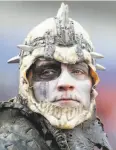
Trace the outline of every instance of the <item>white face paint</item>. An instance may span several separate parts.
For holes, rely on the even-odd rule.
[[[64,107],[68,106],[69,107],[73,107],[77,105],[77,107],[80,103],[85,107],[83,108],[88,109],[90,105],[90,96],[92,85],[92,80],[89,74],[89,69],[86,63],[80,63],[72,65],[67,64],[63,64],[55,61],[42,60],[37,62],[36,62],[35,66],[33,70],[33,91],[36,101],[48,101],[53,103],[58,106]]]

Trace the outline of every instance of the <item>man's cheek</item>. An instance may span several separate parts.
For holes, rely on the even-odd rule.
[[[82,80],[74,82],[76,83],[76,90],[78,91],[88,89],[90,89],[91,85],[90,81],[86,80],[87,81],[84,80],[80,81]]]
[[[92,87],[92,81],[91,80],[87,80],[83,82],[83,85],[82,85],[85,90],[86,91],[90,92]]]
[[[57,92],[58,79],[54,79],[56,80],[49,81],[49,87],[48,90],[51,97],[52,95],[50,94],[53,94],[56,90]]]

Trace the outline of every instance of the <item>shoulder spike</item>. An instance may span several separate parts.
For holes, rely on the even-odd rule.
[[[33,48],[31,46],[25,45],[17,45],[18,48],[25,51],[32,51]]]
[[[104,58],[104,56],[98,53],[94,52],[90,52],[90,53],[92,57],[97,59]]]
[[[96,64],[96,69],[101,70],[105,70],[106,68],[99,64]]]
[[[20,58],[18,54],[17,56],[13,57],[6,62],[10,63],[19,63]]]

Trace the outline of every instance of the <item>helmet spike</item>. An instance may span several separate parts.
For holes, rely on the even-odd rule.
[[[100,70],[104,70],[107,69],[103,66],[99,64],[96,64],[96,69]]]
[[[90,52],[90,53],[92,57],[98,59],[103,58],[105,57],[101,54],[94,52]]]
[[[18,54],[17,56],[13,57],[6,62],[10,63],[19,63],[20,58]]]
[[[69,10],[68,9],[68,5],[66,5],[63,3],[62,3],[60,8],[59,9],[57,14],[57,18],[58,18],[61,20],[62,24],[63,28],[64,27],[68,24],[69,20],[68,16]]]
[[[17,45],[18,48],[25,51],[32,51],[33,48],[31,46],[25,45]]]

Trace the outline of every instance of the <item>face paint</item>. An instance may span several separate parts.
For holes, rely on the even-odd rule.
[[[34,95],[37,101],[47,101],[49,98],[49,84],[52,85],[53,85],[50,81],[56,78],[60,75],[61,70],[61,66],[60,63],[52,60],[44,60],[36,62],[35,66],[33,66],[33,80],[32,78],[33,82],[33,87]]]
[[[89,108],[90,102],[90,94],[92,86],[92,83],[91,78],[89,74],[89,69],[87,65],[84,63],[85,62],[72,65],[66,64],[61,64],[54,61],[40,61],[42,62],[37,62],[33,72],[33,92],[36,100],[39,101],[48,101],[53,103],[58,106],[64,107],[68,106],[69,107],[73,107],[80,104],[87,109]]]
[[[37,102],[38,100],[41,101],[39,100],[44,101],[48,98],[48,93],[47,89],[49,89],[49,82],[35,82],[34,87],[34,91]]]
[[[45,61],[47,60],[42,60],[44,61],[39,61],[34,65],[32,71],[33,69],[33,81],[48,81],[52,80],[56,78],[60,75],[61,69],[61,64],[58,62],[51,60]]]
[[[70,106],[68,105],[74,106],[78,105],[77,106],[81,103],[86,109],[89,108],[90,102],[90,95],[92,84],[91,78],[90,78],[89,74],[89,70],[87,66],[88,65],[82,66],[84,67],[80,66],[83,64],[78,64],[76,65],[71,65],[70,67],[66,65],[62,65],[62,71],[60,76],[58,80],[56,94],[54,90],[54,94],[57,95],[56,102],[57,105],[62,106]]]

